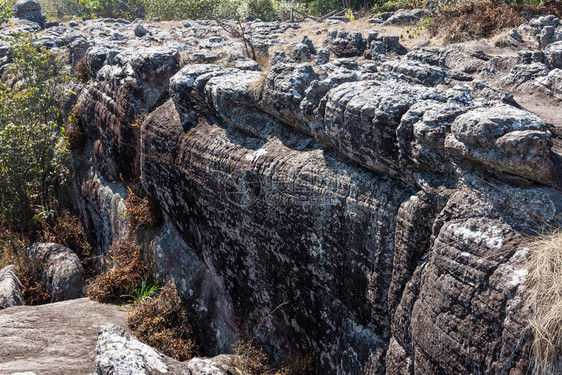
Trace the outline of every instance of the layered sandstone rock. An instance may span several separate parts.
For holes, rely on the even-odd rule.
[[[100,255],[116,239],[130,233],[117,212],[128,191],[122,181],[139,183],[164,211],[164,225],[146,236],[142,246],[154,256],[156,273],[163,279],[172,279],[196,313],[211,354],[227,351],[238,333],[252,335],[277,355],[298,352],[315,354],[319,373],[349,374],[526,373],[529,368],[530,339],[524,329],[531,307],[525,289],[525,236],[562,224],[562,181],[558,129],[547,120],[522,108],[508,91],[532,87],[558,101],[558,22],[551,17],[535,20],[519,31],[535,39],[519,42],[533,52],[515,56],[492,55],[473,46],[431,47],[406,51],[397,38],[372,32],[329,31],[324,49],[304,39],[290,43],[283,39],[300,25],[252,22],[256,44],[262,51],[275,44],[288,45],[287,53],[271,50],[272,69],[262,75],[255,63],[238,57],[242,46],[208,23],[197,20],[186,25],[143,26],[148,33],[136,36],[136,26],[108,20],[77,23],[73,30],[50,28],[42,41],[57,46],[75,42],[76,59],[82,52],[92,78],[78,96],[80,117],[88,138],[87,146],[74,155],[73,195]]]

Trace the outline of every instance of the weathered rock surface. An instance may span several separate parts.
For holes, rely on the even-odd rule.
[[[15,5],[15,17],[18,18],[23,19],[37,23],[41,28],[45,26],[46,17],[41,11],[40,3],[36,0],[19,0]]]
[[[124,312],[117,310],[118,306],[102,304],[84,298],[38,306],[21,306],[8,308],[0,311],[0,370],[1,374],[24,373],[30,373],[50,375],[71,374],[91,374],[95,372],[94,361],[99,328],[106,324],[113,324],[125,326]]]
[[[230,375],[236,372],[230,363],[231,359],[227,355],[209,359],[197,358],[181,363],[163,355],[147,345],[142,343],[136,339],[123,328],[112,323],[101,328],[96,348],[95,366],[97,375],[127,375],[158,374],[215,375]]]
[[[406,50],[397,37],[366,31],[328,30],[323,50],[306,39],[283,40],[299,25],[251,21],[257,47],[264,51],[273,46],[271,68],[264,77],[256,63],[240,58],[243,47],[209,22],[193,21],[184,26],[145,23],[146,36],[134,36],[137,25],[112,20],[76,22],[72,29],[52,27],[41,34],[46,45],[59,47],[74,43],[77,58],[82,52],[93,79],[79,93],[80,115],[89,141],[74,157],[73,198],[100,256],[115,239],[128,235],[128,227],[118,213],[128,192],[121,180],[138,182],[163,210],[164,223],[142,239],[143,247],[152,255],[159,278],[174,281],[207,334],[210,354],[228,350],[238,332],[252,335],[278,355],[313,352],[321,374],[512,374],[529,372],[530,341],[523,329],[530,310],[525,288],[525,236],[562,223],[562,176],[559,133],[560,119],[527,112],[528,102],[517,103],[522,90],[540,94],[555,110],[562,91],[558,39],[559,19],[543,16],[518,29],[522,53],[506,56],[485,41],[464,45]]]
[[[15,274],[13,264],[0,270],[0,310],[10,307],[15,306],[23,305],[24,303],[23,292],[22,285],[18,278]]]
[[[53,243],[35,243],[26,250],[27,255],[31,258],[41,260],[43,269],[42,274],[42,280],[50,293],[52,301],[60,301],[79,298],[84,295],[85,280],[84,279],[84,271],[77,255],[70,249],[64,246]]]

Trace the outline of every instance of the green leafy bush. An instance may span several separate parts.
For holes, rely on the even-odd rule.
[[[339,9],[343,9],[339,0],[315,0],[308,3],[307,10],[309,14],[317,16],[321,16],[326,14],[334,10]]]
[[[209,18],[209,14],[213,11],[220,9],[222,5],[220,0],[147,0],[146,5],[146,18],[158,17],[162,20],[185,19],[205,19]]]
[[[146,0],[77,0],[81,8],[81,17],[85,19],[102,18],[122,18],[132,20],[145,17],[146,9],[148,1]]]
[[[8,21],[12,14],[12,8],[8,2],[9,1],[4,0],[0,2],[0,23],[4,23]]]
[[[272,0],[249,0],[247,3],[248,15],[252,17],[260,19],[267,22],[277,20],[280,18],[279,15],[276,11],[274,4]]]
[[[51,210],[56,204],[57,189],[65,180],[66,141],[58,108],[60,101],[65,94],[60,86],[69,79],[57,54],[37,45],[35,37],[29,34],[17,34],[11,41],[10,49],[13,61],[7,68],[8,80],[0,84],[0,217],[7,223],[23,229],[29,228],[31,218],[37,213]]]

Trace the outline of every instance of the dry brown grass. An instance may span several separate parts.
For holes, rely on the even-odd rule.
[[[298,354],[289,356],[276,362],[271,361],[270,357],[266,354],[264,350],[253,343],[253,340],[239,340],[233,346],[235,356],[234,357],[233,364],[239,373],[243,375],[310,375],[315,374],[315,369],[311,355],[305,356]]]
[[[14,270],[16,275],[22,284],[23,288],[25,303],[28,305],[37,305],[51,302],[51,296],[42,282],[42,265],[40,261],[32,259],[26,255],[25,250],[31,243],[25,236],[21,234],[2,227],[0,222],[0,253],[0,269],[10,265],[14,265]]]
[[[249,84],[248,87],[248,91],[254,98],[257,101],[261,100],[265,87],[267,79],[268,72],[262,72],[261,76],[257,79]]]
[[[549,234],[535,237],[529,244],[529,257],[527,267],[529,272],[526,284],[535,301],[535,311],[529,322],[529,327],[534,337],[533,347],[534,369],[536,374],[556,374],[562,367],[562,231],[558,229]]]
[[[522,5],[506,4],[502,2],[489,2],[479,1],[477,2],[464,2],[460,6],[445,11],[440,15],[432,19],[428,26],[430,36],[434,37],[438,36],[442,38],[444,44],[456,43],[483,38],[489,38],[507,29],[516,28],[529,20],[529,14],[541,15],[548,14],[553,14],[559,17],[562,16],[562,2],[551,1],[541,5]]]
[[[127,322],[129,326],[141,341],[157,349],[166,355],[181,361],[187,360],[195,356],[197,352],[191,329],[187,321],[187,314],[186,310],[182,305],[175,286],[169,282],[163,287],[159,296],[155,298],[146,300],[142,302],[129,307],[129,313],[127,316]]]
[[[469,2],[463,4],[457,8],[446,12],[439,16],[432,19],[428,26],[431,36],[443,35],[443,42],[446,44],[462,42],[477,39],[490,37],[495,34],[505,29],[517,27],[528,20],[515,7],[500,3],[477,2]]]
[[[133,232],[154,228],[161,220],[161,215],[156,203],[151,200],[147,197],[142,198],[131,190],[125,201],[126,210],[125,214]]]
[[[53,224],[45,225],[40,240],[42,242],[51,242],[63,244],[74,251],[85,266],[92,255],[91,252],[91,247],[88,242],[86,234],[81,221],[77,216],[73,215],[68,210],[64,210],[56,216]]]
[[[117,302],[121,301],[123,295],[129,293],[140,285],[147,272],[148,268],[142,259],[141,250],[134,242],[129,239],[121,239],[114,243],[108,252],[105,261],[109,266],[108,270],[100,274],[88,284],[87,293],[91,299],[101,302]]]
[[[260,66],[262,73],[260,77],[248,85],[248,91],[254,98],[257,101],[261,100],[269,72],[271,68],[270,58],[266,54],[258,53],[256,59],[256,61]]]
[[[80,80],[84,83],[87,83],[90,79],[91,78],[89,70],[86,61],[85,57],[82,57],[76,64],[73,69],[74,72],[79,80]]]

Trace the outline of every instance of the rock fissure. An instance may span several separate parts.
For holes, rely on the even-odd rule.
[[[84,221],[98,256],[104,254],[114,240],[128,236],[131,230],[121,216],[129,182],[137,181],[163,212],[164,222],[142,242],[160,279],[173,281],[194,315],[204,355],[227,353],[238,335],[253,335],[275,355],[313,351],[319,373],[350,374],[526,373],[529,367],[530,340],[523,332],[529,306],[525,295],[523,237],[562,223],[562,175],[560,171],[559,133],[539,111],[527,111],[528,103],[516,103],[510,93],[539,86],[554,101],[559,100],[559,42],[541,30],[555,22],[540,18],[519,29],[536,38],[519,43],[530,50],[516,57],[482,44],[406,49],[397,37],[371,32],[328,30],[323,47],[307,38],[293,43],[286,40],[296,25],[252,21],[257,43],[287,45],[287,52],[270,50],[271,70],[264,72],[253,62],[240,56],[240,44],[202,20],[185,26],[161,23],[142,30],[136,24],[114,23],[115,31],[127,36],[117,42],[102,21],[77,22],[71,31],[64,25],[43,30],[40,43],[58,46],[71,45],[71,61],[83,56],[92,79],[78,91],[77,108],[88,139],[84,148],[73,153],[72,201]],[[103,342],[130,340],[124,331],[111,327],[104,330]],[[261,323],[276,307],[284,304]]]

